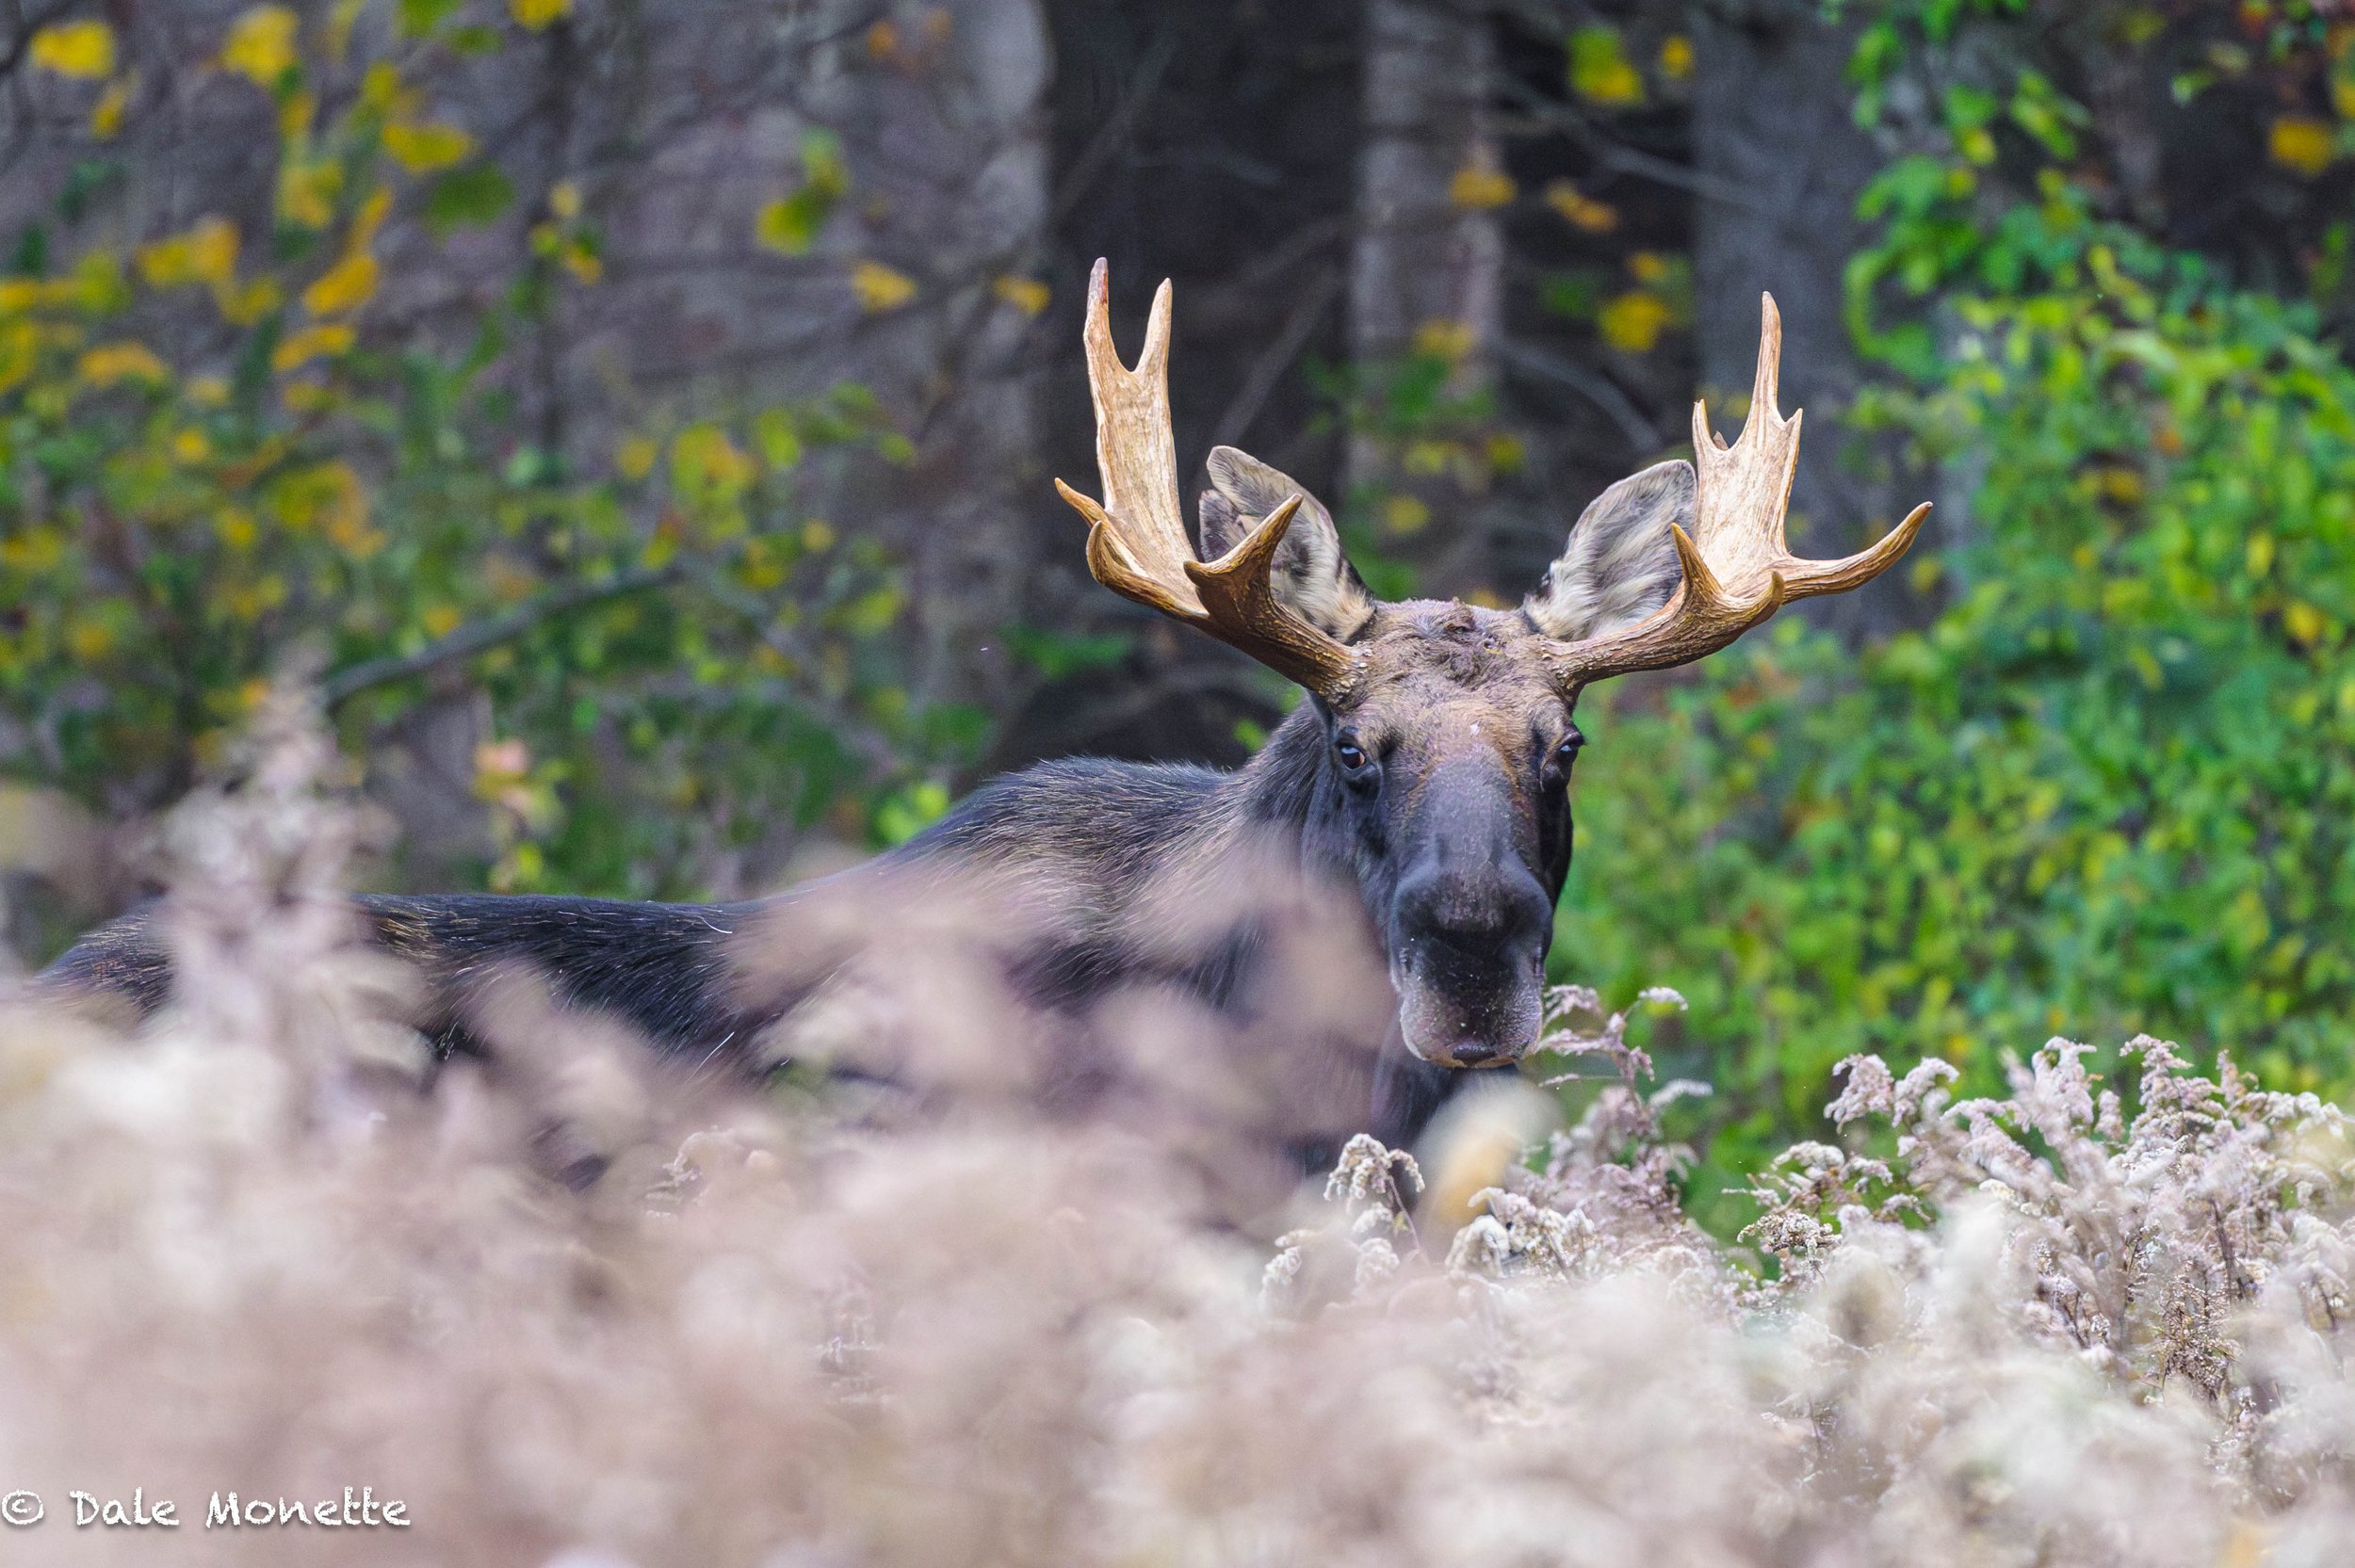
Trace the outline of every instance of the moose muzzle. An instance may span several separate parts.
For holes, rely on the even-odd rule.
[[[1493,762],[1464,758],[1439,768],[1424,790],[1416,842],[1395,895],[1391,924],[1390,964],[1405,1041],[1414,1054],[1436,1064],[1463,1068],[1499,1067],[1519,1059],[1536,1041],[1540,1024],[1543,969],[1551,933],[1552,903],[1525,857],[1508,784]]]

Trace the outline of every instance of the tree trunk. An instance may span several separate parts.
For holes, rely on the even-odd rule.
[[[1502,226],[1492,206],[1456,200],[1457,175],[1496,173],[1502,167],[1489,112],[1495,48],[1486,8],[1463,0],[1370,0],[1365,8],[1364,115],[1349,293],[1351,357],[1361,375],[1375,382],[1408,353],[1441,347],[1455,362],[1446,391],[1466,397],[1491,387],[1502,314],[1504,243]],[[1410,495],[1428,509],[1426,523],[1384,533],[1383,547],[1420,567],[1422,591],[1447,593],[1485,583],[1490,563],[1475,498],[1405,472],[1391,445],[1361,435],[1351,443],[1347,476],[1351,491]]]

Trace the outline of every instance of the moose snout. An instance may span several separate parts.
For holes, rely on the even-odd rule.
[[[1396,975],[1401,990],[1401,1021],[1407,1046],[1428,1061],[1459,1068],[1501,1066],[1517,1059],[1535,1042],[1542,968],[1551,929],[1552,905],[1535,878],[1516,861],[1471,869],[1426,868],[1408,878],[1400,887],[1395,907]]]
[[[1551,928],[1553,908],[1538,882],[1517,860],[1473,870],[1423,867],[1402,882],[1397,897],[1398,922],[1405,934],[1442,945],[1471,962],[1493,962],[1503,954],[1534,946],[1542,949]]]

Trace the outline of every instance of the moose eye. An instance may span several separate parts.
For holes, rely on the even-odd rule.
[[[1354,772],[1363,768],[1369,764],[1369,757],[1362,748],[1352,738],[1343,738],[1337,741],[1335,749],[1336,757],[1343,768]]]
[[[1554,759],[1557,766],[1566,769],[1573,763],[1579,752],[1586,742],[1586,737],[1577,728],[1572,728],[1558,744],[1554,752]]]

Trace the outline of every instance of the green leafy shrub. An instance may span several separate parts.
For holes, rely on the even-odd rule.
[[[1918,581],[1942,585],[1948,607],[1928,628],[1855,652],[1787,624],[1651,694],[1596,693],[1598,748],[1581,782],[1581,851],[1561,915],[1560,963],[1609,990],[1661,978],[1693,997],[1696,1019],[1669,1060],[1730,1091],[1715,1157],[1738,1163],[1787,1129],[1810,1123],[1836,1063],[1856,1053],[1948,1057],[1991,1086],[1997,1042],[2158,1034],[2210,1050],[2224,1039],[2285,1087],[2354,1091],[2355,959],[2344,942],[2355,904],[2355,377],[2310,305],[2250,289],[2090,212],[2085,191],[2043,162],[2069,153],[2068,113],[2039,78],[2018,90],[2048,110],[2004,117],[2024,126],[2024,197],[1981,176],[1980,114],[1948,115],[1949,147],[1900,160],[1866,197],[1885,234],[1851,274],[1860,333],[1906,377],[1861,412],[1908,433],[1965,508],[1944,557],[1917,561]],[[1884,306],[1906,294],[1928,300],[1883,326]]]
[[[269,106],[267,221],[210,216],[138,243],[89,196],[113,167],[98,156],[20,243],[0,300],[0,702],[13,724],[8,768],[122,816],[150,812],[182,791],[290,656],[317,663],[352,753],[457,676],[490,695],[495,734],[473,761],[497,849],[493,885],[658,894],[689,892],[712,857],[787,822],[831,816],[845,834],[886,833],[926,800],[920,764],[971,749],[968,716],[918,710],[901,685],[893,645],[906,594],[897,562],[808,513],[806,476],[842,461],[904,459],[908,446],[861,388],[695,423],[618,413],[625,433],[593,472],[552,449],[519,410],[510,348],[535,331],[561,292],[597,286],[602,240],[573,181],[525,193],[467,131],[433,117],[435,74],[512,45],[515,29],[465,24],[453,6],[403,5],[390,28],[352,28],[353,6],[307,28],[287,7],[254,6],[231,22],[203,70]],[[382,234],[406,223],[439,236],[498,219],[522,202],[530,216],[514,271],[473,319],[427,333],[371,326]],[[90,98],[89,133],[101,152],[121,130],[133,73],[105,23],[83,20],[40,34],[32,61]],[[516,28],[544,28],[563,7],[516,7]]]

